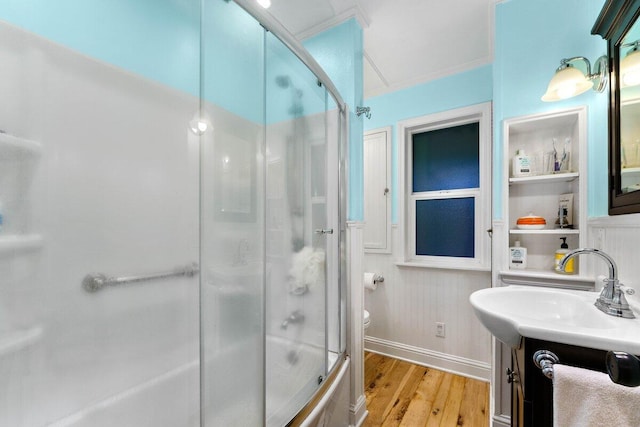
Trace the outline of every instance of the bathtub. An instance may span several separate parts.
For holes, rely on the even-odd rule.
[[[147,427],[195,427],[200,426],[199,361],[192,361],[129,389],[91,405],[52,423],[47,427]],[[269,336],[267,340],[267,358],[269,367],[266,377],[266,426],[284,426],[310,401],[309,396],[318,386],[317,376],[312,376],[305,370],[314,369],[324,358],[324,351],[318,348],[297,344],[282,338]],[[321,389],[325,395],[313,397],[315,408],[307,408],[304,414],[296,418],[296,425],[325,425],[324,421],[337,414],[346,414],[348,422],[348,395],[344,393],[345,385],[348,393],[348,362],[334,353],[328,353],[329,366],[336,364],[335,372]],[[261,416],[263,412],[254,399],[249,399],[246,393],[223,390],[226,399],[204,408],[204,426],[240,426],[245,427],[262,425]],[[236,346],[221,353],[206,363],[223,363],[250,354],[250,347]],[[242,376],[252,374],[246,372],[229,372],[242,384]],[[189,396],[180,395],[176,398],[176,390],[192,390]],[[343,395],[336,399],[338,391]]]

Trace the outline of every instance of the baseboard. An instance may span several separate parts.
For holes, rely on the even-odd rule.
[[[365,337],[365,350],[407,361],[416,364],[433,368],[463,376],[489,382],[491,375],[491,364],[485,363],[474,360],[403,344],[373,337]]]
[[[510,417],[502,415],[498,415],[500,416],[496,416],[492,417],[491,422],[492,420],[491,426],[494,427],[509,427],[511,426],[511,422]]]
[[[361,427],[368,415],[368,412],[366,406],[366,400],[363,394],[358,399],[357,403],[354,405],[350,405],[350,425],[356,427]]]

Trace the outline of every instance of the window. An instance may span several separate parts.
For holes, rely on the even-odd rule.
[[[490,270],[490,237],[487,231],[490,227],[491,121],[491,103],[485,103],[400,122],[398,127],[400,170],[399,190],[400,223],[404,254],[400,264],[441,268]]]

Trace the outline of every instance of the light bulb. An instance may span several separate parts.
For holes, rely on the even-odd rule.
[[[621,81],[622,87],[633,86],[640,84],[640,52],[635,46],[622,60],[620,63],[620,69]]]
[[[640,84],[640,70],[634,70],[625,73],[622,78],[623,84],[625,86],[635,86],[639,84]]]
[[[569,82],[559,86],[556,91],[558,96],[560,99],[564,99],[572,97],[576,92],[576,84],[571,82]]]

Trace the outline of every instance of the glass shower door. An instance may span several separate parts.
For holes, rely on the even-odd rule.
[[[274,36],[267,32],[266,39],[266,250],[267,269],[265,294],[266,298],[266,425],[284,426],[311,398],[327,373],[326,354],[326,282],[327,242],[331,235],[327,226],[326,161],[326,92],[312,72]]]
[[[203,50],[204,56],[201,119],[211,125],[200,137],[201,171],[201,302],[200,306],[201,334],[201,402],[203,426],[264,426],[264,275],[265,267],[264,244],[264,32],[258,22],[233,2],[203,2]]]

